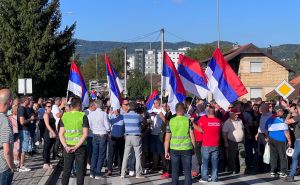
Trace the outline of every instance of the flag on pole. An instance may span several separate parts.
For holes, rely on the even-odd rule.
[[[163,77],[163,86],[162,84],[163,89],[168,91],[169,95],[168,96],[168,104],[172,113],[176,113],[175,108],[176,104],[180,102],[180,103],[184,101],[186,97],[186,93],[184,87],[177,71],[174,65],[174,64],[166,52],[164,52],[164,56],[163,71],[162,75]]]
[[[75,63],[74,59],[71,64],[70,73],[67,90],[80,97],[82,101],[82,107],[88,107],[89,105],[89,100],[88,93],[84,79],[79,69]]]
[[[208,65],[206,71],[206,75],[208,79],[208,83],[207,85],[210,90],[213,94],[213,96],[216,102],[225,110],[227,110],[230,104],[237,100],[240,96],[242,96],[247,93],[248,93],[245,87],[239,78],[227,62],[224,57],[219,48],[217,48],[214,52],[209,64]]]
[[[106,67],[106,71],[108,83],[109,91],[111,106],[114,109],[119,109],[122,102],[122,97],[120,92],[124,91],[123,90],[123,88],[118,77],[113,68],[109,60],[107,55],[105,54]]]
[[[157,89],[154,89],[152,93],[149,97],[146,103],[147,110],[151,110],[153,108],[154,102],[156,99],[159,99],[159,94]]]
[[[203,70],[198,62],[198,61],[189,58],[181,54],[180,53],[178,63],[178,67],[177,69],[185,89],[185,90],[198,97],[203,99],[207,97],[209,90],[207,86],[207,79]]]

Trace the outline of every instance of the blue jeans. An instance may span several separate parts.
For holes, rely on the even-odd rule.
[[[101,174],[101,170],[103,166],[104,162],[106,158],[107,144],[107,135],[100,136],[94,135],[92,145],[93,145],[91,163],[91,175],[94,176],[100,176]]]
[[[295,176],[298,164],[298,158],[300,154],[300,140],[296,140],[294,144],[294,152],[292,158],[292,163],[291,170],[289,176]]]
[[[1,173],[0,174],[0,185],[11,185],[13,178],[13,172],[9,169]]]
[[[201,175],[203,180],[208,181],[208,165],[210,160],[212,165],[211,175],[212,181],[216,182],[217,180],[218,182],[218,171],[219,153],[219,147],[208,147],[202,146],[201,151],[202,158]]]
[[[172,171],[172,185],[178,185],[179,183],[179,178],[180,172],[179,174],[180,167],[180,163],[181,163],[184,173],[185,178],[184,179],[184,185],[192,185],[191,166],[192,168],[192,150],[188,151],[181,151],[171,150],[170,153],[171,157]]]

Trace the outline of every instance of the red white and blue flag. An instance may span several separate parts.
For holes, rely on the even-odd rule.
[[[157,89],[154,89],[152,93],[149,97],[146,103],[147,110],[151,110],[153,108],[154,102],[156,99],[159,99],[159,94]]]
[[[205,74],[198,61],[189,58],[181,54],[179,56],[178,65],[177,69],[185,89],[185,90],[198,97],[204,99],[207,97],[209,90],[207,86],[207,79]]]
[[[122,97],[120,92],[124,91],[123,90],[123,88],[118,77],[113,68],[106,54],[105,55],[106,67],[106,71],[108,83],[110,99],[111,107],[114,109],[119,109],[122,102]]]
[[[206,75],[208,79],[208,87],[213,94],[213,97],[217,103],[218,104],[225,110],[227,110],[230,104],[237,100],[240,97],[247,93],[248,93],[245,87],[239,78],[227,62],[224,57],[219,48],[217,48],[214,52],[209,64],[207,67],[206,71]]]
[[[186,93],[183,85],[179,75],[174,65],[174,64],[166,52],[164,52],[164,59],[162,75],[162,81],[163,79],[162,88],[163,90],[167,90],[169,94],[168,95],[168,104],[172,113],[176,113],[175,108],[176,104],[184,101],[186,97]]]
[[[67,90],[80,97],[82,101],[82,107],[88,107],[89,105],[89,98],[88,93],[84,79],[79,69],[75,63],[75,61],[72,61],[70,70],[70,74],[68,84],[68,88]]]

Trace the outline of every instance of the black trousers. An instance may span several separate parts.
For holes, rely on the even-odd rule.
[[[83,185],[84,183],[84,176],[86,168],[85,163],[86,165],[86,147],[85,145],[80,147],[73,153],[66,153],[65,149],[64,152],[64,165],[62,179],[62,185],[67,185],[69,184],[69,180],[71,173],[71,172],[73,165],[74,159],[76,162],[77,171],[76,175],[77,181],[77,185]]]
[[[115,137],[110,137],[109,140],[108,158],[107,166],[109,171],[112,171],[114,158],[117,157],[118,165],[119,170],[121,170],[122,165],[122,161],[124,153],[125,140],[124,137],[117,138]]]
[[[287,165],[286,150],[286,142],[280,142],[275,140],[271,138],[270,138],[269,142],[270,148],[270,156],[271,172],[277,172],[279,168],[278,167],[278,160],[280,164],[280,172],[284,172],[285,173],[287,169]]]
[[[50,164],[50,155],[52,146],[55,144],[56,138],[50,138],[49,136],[49,132],[47,129],[44,133],[44,137],[43,135],[44,140],[43,155],[44,164]]]

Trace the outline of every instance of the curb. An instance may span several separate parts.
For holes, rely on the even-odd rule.
[[[61,160],[59,161],[58,161],[54,168],[55,169],[48,169],[42,178],[38,183],[37,185],[48,185],[50,184],[51,180],[54,176],[54,175],[58,170],[60,167],[61,162],[63,160]]]

